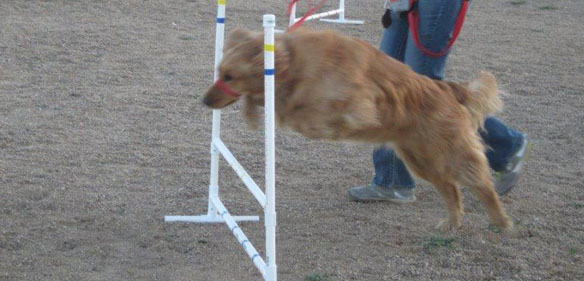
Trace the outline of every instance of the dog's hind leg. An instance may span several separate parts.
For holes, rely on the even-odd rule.
[[[479,198],[485,206],[488,215],[492,224],[503,229],[508,229],[513,227],[512,220],[507,216],[496,192],[495,191],[493,182],[492,182],[486,158],[482,152],[474,151],[467,155],[466,160],[470,162],[466,165],[465,165],[460,178],[460,183],[471,188],[471,189]]]
[[[497,194],[494,189],[494,185],[490,179],[482,180],[472,186],[472,189],[486,207],[488,215],[492,224],[503,229],[509,229],[513,227],[513,223],[509,217],[506,214]]]
[[[441,195],[448,213],[448,217],[440,222],[435,228],[445,231],[461,227],[461,219],[463,212],[462,193],[458,187],[456,179],[451,175],[446,174],[444,169],[447,165],[448,158],[443,155],[439,155],[435,154],[431,157],[424,157],[417,154],[424,149],[424,146],[412,147],[410,142],[409,146],[403,145],[396,146],[396,150],[410,171],[414,172],[418,176],[432,183],[435,188],[437,188]],[[423,155],[431,155],[427,153]]]

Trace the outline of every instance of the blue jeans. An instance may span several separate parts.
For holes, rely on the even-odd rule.
[[[420,74],[425,75],[433,79],[442,80],[444,76],[444,70],[448,54],[441,57],[435,58],[424,55],[416,46],[413,39],[409,34],[409,27],[407,16],[391,13],[392,23],[390,27],[384,30],[380,45],[380,49],[390,56],[405,63],[413,70]],[[419,35],[421,43],[428,49],[435,52],[439,52],[448,44],[461,4],[462,0],[420,0],[418,4],[419,18]],[[522,134],[505,126],[501,121],[493,117],[488,117],[485,122],[485,131],[480,132],[483,139],[490,148],[486,154],[491,168],[497,171],[504,169],[509,159],[521,144]],[[414,188],[415,182],[402,161],[396,156],[394,151],[382,147],[375,150],[373,154],[373,160],[375,171],[373,183],[379,186],[390,187]]]

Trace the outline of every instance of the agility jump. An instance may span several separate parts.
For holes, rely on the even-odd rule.
[[[211,168],[207,214],[196,216],[165,216],[165,222],[225,223],[266,281],[277,281],[275,228],[276,224],[275,199],[275,109],[274,102],[275,80],[274,49],[275,15],[263,15],[264,39],[265,135],[265,155],[266,159],[265,182],[265,194],[240,164],[220,138],[221,110],[213,110],[212,125],[211,160]],[[238,225],[237,221],[259,221],[259,216],[232,216],[219,197],[218,179],[219,175],[219,155],[223,156],[264,209],[264,222],[266,234],[266,255],[264,260]],[[319,8],[313,7],[304,17],[295,18],[297,0],[292,0],[289,7],[290,15],[289,26],[298,26],[304,21],[339,14],[339,19],[320,19],[328,22],[352,24],[362,24],[363,21],[346,20],[344,15],[345,11],[344,0],[340,0],[338,9],[316,14],[312,13]],[[218,81],[218,67],[222,59],[225,33],[225,8],[226,0],[218,0],[215,46],[214,75],[214,82]]]
[[[304,19],[306,21],[314,19],[319,19],[326,22],[346,24],[362,24],[365,22],[361,20],[350,20],[345,18],[345,0],[339,0],[339,5],[338,9],[333,10],[319,13],[313,14]],[[289,11],[290,16],[289,21],[289,26],[293,25],[302,18],[296,18],[297,2],[300,0],[293,0],[290,2]],[[324,17],[334,16],[332,15],[338,15],[338,19],[324,19]],[[323,0],[320,5],[327,1]]]
[[[265,151],[266,159],[265,194],[258,186],[232,154],[220,138],[220,132],[221,110],[213,110],[211,153],[211,167],[208,206],[208,214],[197,216],[165,216],[165,222],[182,222],[211,223],[224,222],[228,227],[266,281],[277,281],[275,228],[276,224],[275,199],[275,119],[274,96],[275,87],[274,68],[274,37],[275,15],[263,15],[264,36],[265,124]],[[236,221],[259,221],[259,216],[232,216],[222,202],[218,195],[219,154],[228,162],[264,209],[264,220],[266,235],[266,251],[265,262],[238,225]],[[214,74],[214,82],[218,80],[218,66],[223,56],[225,11],[225,0],[218,0],[215,49]]]

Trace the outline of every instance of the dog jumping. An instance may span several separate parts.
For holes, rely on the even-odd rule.
[[[438,189],[446,205],[448,216],[436,226],[443,231],[460,227],[463,212],[461,186],[468,186],[485,205],[491,224],[504,229],[510,229],[514,224],[506,214],[493,185],[484,147],[478,133],[486,116],[500,110],[502,103],[498,96],[497,83],[492,73],[480,72],[478,79],[465,83],[439,81],[417,74],[404,64],[391,58],[366,42],[330,31],[314,31],[303,27],[275,37],[275,101],[277,124],[281,127],[290,128],[311,139],[346,140],[392,145],[409,170]],[[258,107],[263,106],[264,98],[263,34],[237,28],[230,34],[225,46],[223,58],[218,68],[220,79],[206,92],[203,102],[211,108],[223,108],[241,99],[245,101],[244,114],[250,127],[257,127],[259,116]]]

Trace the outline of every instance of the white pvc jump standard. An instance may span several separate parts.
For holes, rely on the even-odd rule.
[[[218,196],[218,178],[219,156],[221,152],[220,148],[223,148],[223,152],[228,151],[220,138],[221,110],[213,110],[212,123],[211,161],[210,184],[209,189],[208,212],[206,215],[194,216],[165,216],[165,222],[188,222],[209,223],[224,222],[225,220],[219,216],[218,211],[212,203],[212,198]],[[214,73],[214,81],[218,80],[218,66],[222,59],[223,54],[224,38],[225,8],[225,0],[218,0],[215,46]],[[233,218],[237,221],[259,221],[259,216],[237,216]],[[234,168],[240,177],[247,174],[238,162]],[[249,189],[259,190],[259,188],[248,175],[244,182],[249,187],[248,183],[256,186]],[[228,161],[231,163],[235,158],[229,153]]]
[[[211,153],[211,167],[208,206],[207,214],[198,216],[165,216],[165,222],[188,222],[207,223],[224,222],[231,231],[266,281],[277,281],[276,250],[276,239],[275,235],[276,225],[275,198],[275,107],[274,103],[275,85],[274,45],[275,15],[263,15],[264,37],[264,60],[265,100],[265,154],[266,158],[265,177],[265,195],[220,139],[220,132],[221,110],[213,110]],[[259,221],[259,216],[232,216],[223,204],[218,195],[218,168],[219,154],[221,154],[232,167],[264,209],[264,222],[266,234],[266,257],[265,262],[243,232],[238,226],[237,221]],[[215,62],[214,81],[218,79],[218,66],[223,56],[225,11],[225,0],[218,0],[218,5],[215,48]]]
[[[350,20],[345,18],[345,0],[339,0],[339,8],[335,10],[314,14],[306,18],[306,20],[319,19],[326,22],[346,24],[364,24],[364,21],[360,20]],[[300,19],[296,17],[296,4],[295,2],[291,8],[289,22],[290,26]],[[324,19],[322,18],[330,16],[338,14],[338,19]]]

